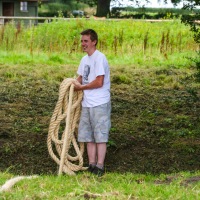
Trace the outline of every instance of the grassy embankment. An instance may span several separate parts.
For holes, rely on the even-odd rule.
[[[110,21],[103,22],[90,20],[73,20],[65,22],[56,22],[29,29],[22,28],[17,30],[12,26],[1,29],[0,50],[1,111],[0,144],[1,148],[0,153],[1,157],[0,170],[16,174],[49,174],[56,173],[57,166],[48,155],[46,143],[49,121],[58,97],[58,86],[65,77],[75,77],[78,64],[83,54],[80,49],[80,31],[88,27],[96,29],[99,34],[99,49],[106,54],[111,67],[112,95],[112,125],[106,161],[106,169],[108,173],[102,180],[81,174],[75,177],[55,177],[41,176],[36,181],[30,180],[19,183],[19,189],[14,189],[12,194],[4,194],[4,198],[18,198],[20,194],[24,198],[32,198],[47,199],[64,198],[70,195],[74,198],[94,197],[105,198],[128,199],[126,198],[153,199],[157,198],[166,199],[196,199],[199,191],[199,183],[190,185],[186,188],[182,182],[190,176],[198,176],[199,162],[198,156],[200,152],[199,143],[199,111],[199,83],[195,82],[195,72],[194,63],[186,57],[195,56],[195,50],[199,48],[194,42],[188,28],[178,21],[161,23],[153,23],[135,22],[131,20],[114,22]],[[1,174],[1,184],[13,175],[7,174]],[[169,177],[169,175],[139,175],[142,174],[174,174]],[[184,173],[181,171],[196,171],[195,174]],[[158,179],[163,184],[159,185],[154,182]],[[134,174],[122,174],[125,172],[133,172]],[[30,187],[25,183],[30,182]]]

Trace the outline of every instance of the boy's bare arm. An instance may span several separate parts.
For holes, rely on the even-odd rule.
[[[73,83],[75,86],[75,90],[83,90],[92,89],[99,88],[103,86],[104,76],[105,75],[100,75],[102,76],[97,76],[95,80],[87,84],[83,85],[81,84],[82,82],[82,76],[79,76],[76,81],[73,81]]]

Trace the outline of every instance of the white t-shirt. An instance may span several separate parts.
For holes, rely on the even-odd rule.
[[[108,63],[106,58],[104,54],[97,50],[95,50],[95,52],[90,56],[87,55],[83,57],[80,63],[77,73],[82,76],[82,84],[84,85],[89,83],[96,79],[96,77],[100,75],[104,75],[104,82],[102,87],[93,89],[83,90],[84,94],[82,104],[83,107],[94,107],[102,104],[107,103],[110,101],[110,71]]]

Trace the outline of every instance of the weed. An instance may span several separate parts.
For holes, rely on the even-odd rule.
[[[188,88],[187,91],[192,97],[193,98],[195,99],[193,100],[198,100],[199,99],[198,94],[198,92],[197,88]]]
[[[64,60],[58,55],[53,55],[49,57],[49,61],[51,61],[55,63],[63,64],[64,62]]]
[[[117,145],[114,140],[112,140],[110,139],[107,144],[107,147],[117,147]]]
[[[121,83],[126,84],[130,84],[131,82],[131,81],[126,75],[122,74],[120,75],[114,75],[112,78],[112,82],[118,84],[123,84]]]

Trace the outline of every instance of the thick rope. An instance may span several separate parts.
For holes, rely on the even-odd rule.
[[[82,91],[74,91],[74,86],[72,82],[75,79],[69,78],[63,81],[60,86],[59,91],[59,97],[52,116],[50,122],[47,141],[48,150],[50,155],[53,159],[59,166],[59,170],[58,175],[62,174],[62,172],[66,173],[69,175],[75,175],[74,171],[83,170],[87,169],[83,165],[84,143],[77,143],[77,125],[79,121],[81,108],[81,104],[83,93]],[[75,156],[70,156],[69,151],[73,145]],[[65,121],[65,127],[63,131],[61,129],[63,128],[59,125],[63,125],[63,121]],[[55,155],[54,151],[58,152]]]

